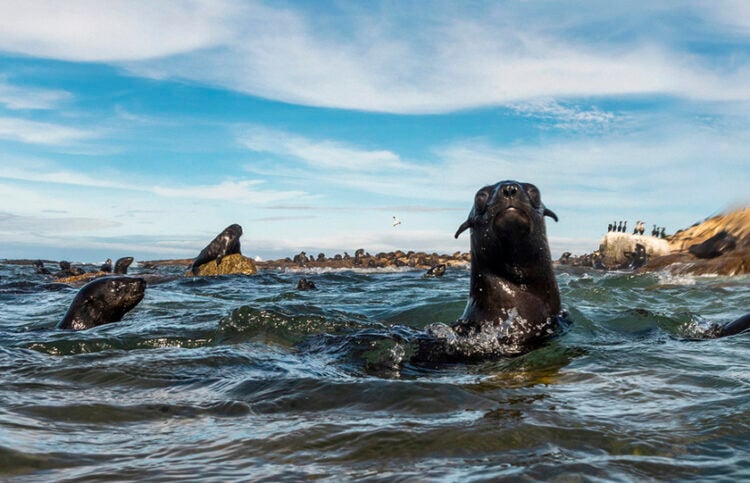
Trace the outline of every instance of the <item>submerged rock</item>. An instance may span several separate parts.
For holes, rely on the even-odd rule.
[[[257,273],[256,263],[251,259],[240,254],[232,254],[222,258],[221,263],[217,265],[215,260],[210,261],[198,267],[197,276],[208,276],[229,275],[236,274],[253,275]],[[185,276],[193,276],[192,271],[188,271]]]

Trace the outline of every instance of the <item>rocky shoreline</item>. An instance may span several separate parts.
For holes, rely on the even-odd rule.
[[[444,264],[449,267],[454,266],[468,266],[470,259],[470,253],[457,252],[453,255],[410,251],[406,252],[399,250],[391,252],[381,252],[373,255],[363,249],[357,249],[352,256],[346,252],[329,257],[322,253],[310,257],[303,251],[294,256],[281,259],[262,261],[255,260],[254,263],[258,270],[285,270],[323,268],[338,269],[406,267],[416,269],[429,269],[437,265]],[[194,259],[174,259],[172,260],[154,260],[140,262],[140,266],[147,268],[157,268],[161,266],[182,266],[189,267]]]
[[[575,256],[567,252],[555,263],[562,266],[583,267],[605,270],[633,270],[639,272],[666,271],[676,275],[737,275],[750,274],[750,208],[743,208],[720,215],[714,216],[665,238],[612,232],[605,234],[598,249],[591,253]],[[356,269],[377,269],[400,268],[428,270],[436,266],[455,267],[468,267],[471,259],[470,253],[459,252],[444,254],[398,250],[371,254],[360,247],[351,255],[346,252],[332,256],[322,253],[312,256],[303,251],[291,257],[264,261],[254,260],[240,254],[226,256],[220,265],[210,262],[201,266],[198,275],[205,276],[241,273],[251,275],[261,270]],[[139,267],[157,272],[160,266],[182,266],[187,270],[193,263],[194,258],[139,261]],[[92,272],[74,277],[55,279],[63,283],[76,283],[107,274],[103,272]],[[38,260],[2,260],[5,264],[34,265]],[[44,259],[45,263],[54,264],[58,263]]]
[[[711,217],[664,239],[623,233],[607,233],[601,240],[599,249],[591,253],[577,256],[566,253],[557,262],[562,265],[588,267],[607,270],[634,270],[640,272],[666,271],[674,275],[720,275],[729,276],[750,274],[750,208],[742,208],[727,213]]]

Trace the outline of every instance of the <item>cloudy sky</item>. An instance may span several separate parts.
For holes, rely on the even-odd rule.
[[[156,1],[7,1],[0,2],[0,258],[44,258],[95,261],[129,255],[142,259],[192,257],[229,223],[243,225],[243,253],[268,258],[298,253],[407,249],[449,252],[468,249],[468,236],[455,241],[452,235],[467,215],[477,188],[505,179],[533,182],[561,221],[547,224],[553,254],[592,251],[611,221],[641,219],[673,231],[734,206],[750,204],[750,1],[549,2],[545,1],[487,2]],[[403,222],[392,228],[394,214]]]

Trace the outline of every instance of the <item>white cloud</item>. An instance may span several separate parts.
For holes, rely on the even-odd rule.
[[[328,140],[317,141],[286,132],[259,127],[252,127],[245,130],[238,137],[238,142],[249,149],[258,152],[264,152],[282,156],[288,156],[302,160],[312,167],[324,169],[341,169],[353,171],[376,171],[405,168],[405,165],[398,155],[388,150],[365,150],[336,141]]]
[[[9,109],[17,110],[26,109],[53,109],[59,106],[62,102],[67,101],[72,97],[70,93],[65,91],[27,87],[20,87],[9,83],[0,75],[0,104],[4,105]]]
[[[0,50],[59,59],[116,63],[143,77],[188,79],[285,102],[315,106],[398,113],[437,113],[477,107],[511,104],[538,98],[571,98],[639,94],[666,94],[702,100],[750,100],[750,64],[743,55],[732,55],[733,42],[711,46],[724,55],[721,61],[685,49],[694,39],[747,34],[747,7],[739,2],[729,2],[734,19],[721,12],[725,3],[678,6],[613,8],[593,14],[591,5],[474,4],[459,7],[448,3],[406,5],[394,10],[382,4],[360,4],[332,11],[309,8],[305,4],[289,7],[252,2],[158,1],[151,2],[75,0],[67,2],[33,0],[24,2],[8,1],[0,3]],[[600,31],[589,33],[596,25],[620,25],[619,35]],[[576,112],[577,121],[590,122],[586,112]],[[606,113],[588,112],[599,119]]]
[[[259,180],[242,180],[240,181],[225,181],[216,185],[200,185],[177,187],[167,187],[155,186],[147,189],[157,195],[167,197],[178,197],[196,199],[233,201],[247,204],[268,203],[289,199],[302,200],[309,198],[307,193],[300,191],[287,191],[259,190],[254,188],[264,182]]]
[[[148,1],[113,0],[105,2],[94,0],[73,0],[62,2],[51,0],[7,0],[0,3],[0,49],[34,56],[76,61],[122,61],[167,56],[209,47],[225,39],[227,33],[221,23],[232,15],[227,10],[227,3],[220,0]]]
[[[112,170],[107,177],[99,173],[95,176],[75,171],[55,169],[43,161],[16,160],[0,166],[0,178],[15,180],[90,188],[98,188],[142,192],[168,198],[182,198],[238,202],[244,204],[265,204],[285,200],[306,201],[314,198],[304,191],[264,190],[258,188],[266,182],[261,180],[228,180],[212,185],[150,185],[145,179],[126,182],[111,180],[132,179],[133,175],[123,176]]]
[[[0,232],[37,232],[41,231],[60,232],[73,232],[97,230],[113,228],[121,225],[121,223],[112,220],[84,217],[56,216],[58,217],[22,216],[4,212],[0,212]]]
[[[596,107],[586,109],[576,106],[566,106],[552,99],[536,99],[524,102],[512,104],[508,106],[519,115],[553,121],[556,128],[571,130],[596,129],[605,129],[616,121],[620,121],[614,113],[602,111]]]
[[[96,137],[96,133],[82,129],[74,128],[52,123],[41,122],[9,117],[0,117],[0,139],[3,139],[31,144],[54,145],[65,145],[73,142]]]

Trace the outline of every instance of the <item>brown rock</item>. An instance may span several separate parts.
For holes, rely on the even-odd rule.
[[[232,254],[222,258],[221,263],[217,266],[215,259],[198,267],[198,271],[197,276],[211,276],[236,274],[253,275],[257,273],[257,268],[255,262],[251,259],[239,254]],[[185,276],[193,276],[192,271],[188,271]]]
[[[99,272],[92,272],[66,277],[64,277],[54,280],[54,282],[75,285],[82,285],[96,278],[104,276],[109,276],[114,275],[110,272],[97,271]]]

